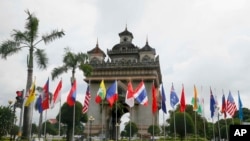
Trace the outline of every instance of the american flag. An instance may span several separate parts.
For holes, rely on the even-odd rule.
[[[86,113],[88,111],[90,98],[91,98],[89,87],[88,85],[86,92],[84,103],[82,110],[82,113]]]
[[[234,98],[233,98],[230,90],[229,93],[227,101],[227,109],[226,109],[228,114],[232,116],[233,117],[237,109],[236,105],[234,101]]]

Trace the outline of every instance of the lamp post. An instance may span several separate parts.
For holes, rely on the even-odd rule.
[[[90,134],[89,141],[91,141],[91,135],[92,137],[91,133],[92,127],[92,122],[96,119],[92,116],[90,116],[88,120],[90,121]]]
[[[10,127],[11,125],[10,132],[10,140],[12,140],[12,134],[15,134],[13,133],[14,129],[13,131],[14,127],[15,121],[15,113],[16,103],[14,103],[14,105],[12,100],[9,100],[8,102],[11,109],[13,106],[13,111],[10,112],[14,112],[10,115],[12,115],[11,118],[11,123]],[[14,135],[13,139],[15,137]]]

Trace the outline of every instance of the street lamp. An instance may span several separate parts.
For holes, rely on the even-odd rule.
[[[92,122],[96,119],[92,116],[90,116],[88,120],[90,121],[90,135],[89,140],[91,141],[91,134],[92,126]]]

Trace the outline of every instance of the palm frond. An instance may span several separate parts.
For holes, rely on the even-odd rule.
[[[81,52],[77,54],[77,58],[78,62],[85,63],[86,63],[86,62],[88,59],[88,55]]]
[[[38,29],[39,21],[37,17],[32,14],[27,10],[26,12],[28,15],[27,21],[25,25],[25,29],[26,29],[28,34],[27,34],[28,36],[28,40],[29,38],[31,43],[32,42],[38,37]]]
[[[44,69],[47,68],[48,60],[47,56],[44,50],[42,49],[38,49],[35,51],[35,55],[38,66],[40,69]]]
[[[92,66],[88,65],[89,64],[84,64],[82,63],[79,67],[79,68],[83,73],[85,77],[86,75],[86,77],[91,75],[91,73],[93,70]]]
[[[19,42],[25,42],[25,43],[29,42],[29,40],[27,36],[27,32],[24,32],[24,33],[19,30],[15,30],[14,28],[13,32],[14,32],[11,36],[13,37],[14,41]]]
[[[63,59],[63,63],[69,67],[74,68],[76,68],[78,60],[77,59],[76,55],[72,52],[69,50],[64,50],[66,51],[64,56]]]
[[[63,66],[56,68],[53,69],[51,74],[52,78],[52,80],[53,80],[63,73],[66,72],[67,72],[68,69],[67,66],[63,65],[65,66]]]
[[[18,52],[19,50],[20,52],[19,42],[17,42],[10,40],[6,40],[8,41],[5,41],[1,44],[0,49],[0,54],[3,59],[4,59],[8,58],[6,57],[12,55]]]
[[[49,43],[53,41],[58,38],[60,38],[65,35],[63,30],[59,31],[58,30],[54,30],[49,34],[43,35],[42,38],[45,44]]]

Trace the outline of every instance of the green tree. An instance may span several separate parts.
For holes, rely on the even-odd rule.
[[[56,126],[54,125],[56,124],[51,124],[50,122],[46,121],[46,130],[44,129],[45,127],[45,123],[44,121],[42,128],[43,126],[42,131],[46,131],[46,134],[55,135],[59,134],[58,133],[58,130]],[[44,134],[44,132],[41,133]]]
[[[71,79],[71,84],[72,86],[74,79],[75,81],[75,73],[77,68],[81,70],[83,72],[84,76],[88,76],[90,75],[92,71],[92,67],[91,66],[87,64],[88,59],[88,55],[80,52],[81,53],[75,53],[71,52],[69,48],[65,48],[65,53],[63,59],[63,65],[53,69],[52,72],[52,80],[53,80],[62,74],[68,72],[66,71],[71,70],[72,74]]]
[[[31,14],[28,10],[24,12],[26,12],[28,16],[27,20],[25,24],[25,29],[23,32],[19,30],[14,29],[12,34],[11,35],[12,39],[7,40],[3,42],[0,46],[0,52],[1,58],[5,59],[9,56],[14,54],[20,52],[22,49],[27,48],[29,52],[27,59],[27,76],[26,91],[28,91],[32,83],[33,75],[33,60],[36,59],[39,68],[41,69],[45,69],[47,68],[48,60],[44,49],[40,49],[38,48],[38,44],[43,41],[46,44],[64,36],[64,31],[52,30],[50,33],[42,35],[41,39],[40,37],[39,39],[38,32],[39,21],[37,17],[33,14]],[[32,122],[31,117],[32,112],[32,107],[31,105],[24,108],[23,129],[23,137],[25,138],[29,138],[30,136],[31,126]]]
[[[186,130],[187,135],[188,133],[193,134],[194,132],[194,123],[190,115],[188,114],[190,113],[185,113],[185,114],[180,112],[176,112],[175,114],[175,121],[176,129],[176,133],[179,134],[181,139],[182,139],[182,141],[185,136],[185,128]],[[170,124],[170,130],[173,134],[174,132],[174,119],[172,118],[171,117]],[[186,129],[185,127],[186,125]]]
[[[160,133],[160,127],[157,125],[150,125],[148,129],[148,133],[149,133],[153,136],[161,134]]]
[[[73,126],[73,116],[74,118],[73,114],[74,106],[70,106],[66,103],[64,103],[61,108],[61,122],[66,125],[67,125],[67,138],[66,136],[67,141],[69,141],[71,140],[73,135],[72,136]],[[87,116],[86,114],[82,114],[82,104],[80,102],[76,101],[75,104],[75,125],[76,127],[80,125],[82,123],[80,122],[86,123],[87,121]],[[56,117],[59,122],[59,115],[56,116],[58,117]]]
[[[132,137],[138,132],[138,128],[134,122],[129,122],[125,125],[124,132],[127,134],[124,134],[128,137],[130,137],[130,130],[131,132],[131,137]],[[131,128],[130,126],[131,124]]]
[[[13,113],[11,105],[7,106],[0,106],[0,138],[1,140],[2,136],[7,135],[8,132],[9,134],[12,128],[13,123],[13,119],[15,116],[15,114]]]

